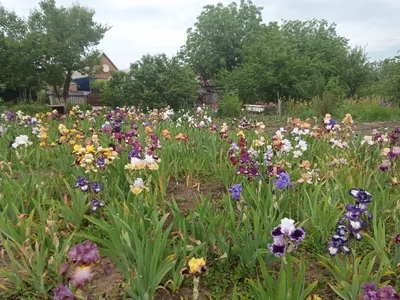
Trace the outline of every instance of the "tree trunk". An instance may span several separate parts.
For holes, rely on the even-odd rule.
[[[351,98],[354,99],[355,99],[356,95],[356,90],[358,89],[354,88],[351,88],[350,90]]]
[[[68,70],[67,73],[67,75],[64,82],[63,91],[62,95],[64,103],[64,113],[67,114],[68,110],[68,100],[69,96],[70,84],[72,80],[72,70]]]

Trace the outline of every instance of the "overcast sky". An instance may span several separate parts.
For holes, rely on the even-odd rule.
[[[220,2],[227,4],[233,1],[203,0],[81,0],[77,2],[96,10],[96,20],[113,26],[99,46],[120,69],[128,68],[131,63],[139,59],[142,55],[147,53],[154,54],[163,52],[173,56],[186,41],[186,29],[193,25],[203,6]],[[255,5],[264,7],[263,14],[264,22],[276,21],[292,19],[302,19],[323,18],[336,23],[339,34],[350,39],[351,43],[366,47],[371,59],[380,59],[395,56],[400,48],[400,34],[398,30],[400,26],[400,0],[254,0]],[[32,8],[37,6],[38,0],[0,0],[1,4],[10,10],[14,10],[17,14],[27,16]],[[77,1],[66,0],[57,0],[58,5],[68,6]]]

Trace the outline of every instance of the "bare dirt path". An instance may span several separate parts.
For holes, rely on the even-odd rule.
[[[356,126],[356,131],[367,135],[371,133],[373,129],[376,129],[381,130],[385,128],[388,128],[388,131],[390,131],[395,128],[398,127],[400,127],[400,122],[392,122],[386,121],[383,121],[379,122],[373,122],[357,123]]]

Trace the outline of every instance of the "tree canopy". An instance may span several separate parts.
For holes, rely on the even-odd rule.
[[[293,20],[279,22],[262,23],[262,8],[256,6],[250,1],[240,1],[240,3],[209,5],[204,7],[193,28],[189,28],[186,45],[182,49],[183,55],[199,77],[226,91],[236,91],[243,102],[251,102],[276,100],[278,94],[286,98],[309,99],[322,96],[330,82],[336,82],[347,96],[356,97],[359,91],[365,93],[366,89],[374,80],[379,81],[385,77],[373,75],[379,68],[374,68],[363,47],[350,45],[348,39],[339,35],[336,30],[336,24],[323,20],[314,19],[305,21]],[[383,84],[374,84],[374,94],[383,95]],[[392,79],[393,84],[397,87],[396,78],[388,74],[390,68],[379,69]],[[384,65],[396,65],[397,61],[391,60]]]
[[[208,5],[204,7],[193,28],[189,28],[187,32],[187,40],[186,45],[183,50],[188,61],[191,65],[196,73],[204,80],[208,80],[212,79],[223,69],[231,71],[243,62],[242,52],[243,46],[252,41],[255,37],[261,25],[262,20],[261,15],[261,8],[257,7],[250,1],[242,1],[238,4],[234,2],[227,6],[220,3],[216,5]]]
[[[110,27],[94,22],[93,18],[95,11],[91,9],[75,4],[70,7],[57,7],[55,0],[44,0],[39,3],[39,8],[32,10],[27,20],[19,18],[12,12],[7,12],[4,8],[0,8],[0,43],[4,46],[0,54],[4,60],[5,69],[0,70],[0,78],[4,78],[5,85],[10,88],[20,88],[26,86],[40,87],[46,85],[52,86],[57,94],[66,101],[68,94],[73,72],[76,71],[90,75],[100,63],[100,52],[95,49]]]
[[[184,64],[177,58],[169,58],[164,54],[158,55],[145,55],[138,61],[132,64],[129,73],[119,71],[113,72],[112,76],[109,81],[96,82],[95,87],[99,88],[102,94],[102,99],[106,104],[114,107],[119,106],[132,105],[153,108],[161,108],[168,105],[173,108],[176,109],[193,105],[196,100],[198,86],[195,74],[188,66]]]

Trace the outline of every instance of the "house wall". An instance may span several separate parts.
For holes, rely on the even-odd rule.
[[[107,79],[111,77],[111,73],[110,72],[113,71],[117,70],[117,69],[109,59],[104,55],[102,55],[101,60],[101,72],[98,74],[96,76],[97,79]],[[108,65],[109,69],[109,72],[105,72],[102,71],[102,68],[104,64]]]
[[[76,83],[72,82],[71,82],[69,91],[70,90],[72,92],[77,92],[78,91],[78,87]]]

